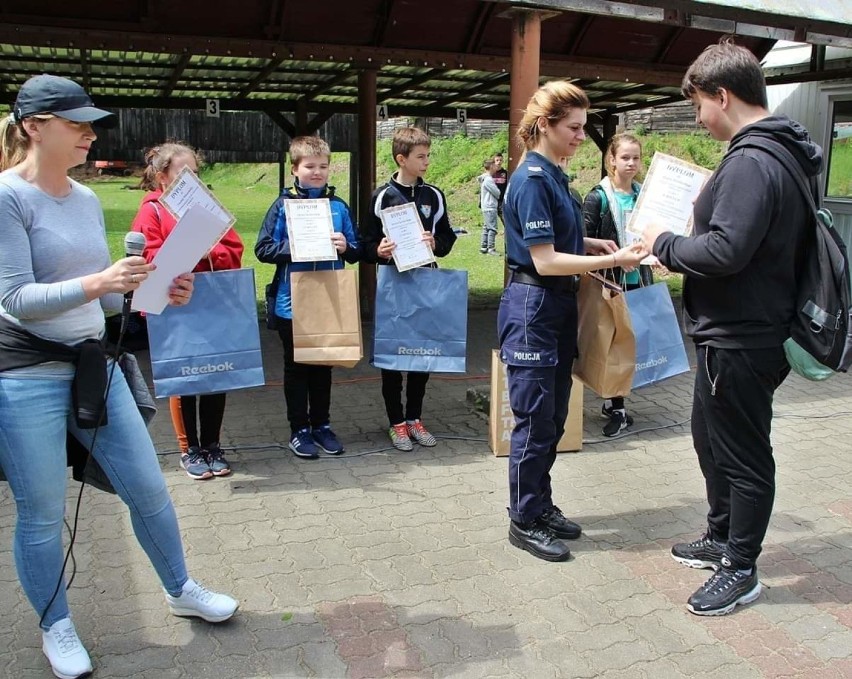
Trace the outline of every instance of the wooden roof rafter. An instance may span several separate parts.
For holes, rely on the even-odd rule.
[[[239,91],[237,97],[238,99],[247,97],[250,94],[261,84],[268,79],[271,74],[275,72],[284,60],[284,56],[271,58],[267,63],[251,80],[248,84]]]
[[[470,30],[468,39],[464,49],[465,53],[478,53],[481,49],[487,26],[495,12],[497,5],[486,3],[482,3],[477,12]]]
[[[392,17],[395,0],[381,0],[377,15],[372,37],[371,44],[377,47],[384,46],[389,27],[392,25]]]
[[[317,86],[311,91],[305,94],[304,98],[307,103],[322,95],[339,85],[356,76],[358,74],[347,67],[347,68],[340,72],[334,77],[329,80],[324,82]]]
[[[595,15],[587,15],[582,18],[576,30],[569,38],[566,42],[564,50],[566,55],[574,55],[582,41],[595,19]]]
[[[192,57],[191,53],[183,53],[177,60],[172,68],[172,72],[166,85],[161,89],[161,97],[170,97],[175,89],[176,85],[182,76],[187,67],[191,61]]]
[[[468,101],[467,97],[492,90],[494,86],[508,81],[510,77],[508,73],[499,73],[494,75],[485,81],[478,84],[472,88],[461,90],[454,95],[445,97],[434,102],[436,106],[445,107],[450,104],[456,102],[464,102]]]
[[[84,88],[88,90],[90,86],[90,68],[88,60],[88,50],[84,48],[79,50],[79,61],[82,77],[82,84]]]
[[[395,86],[383,92],[378,92],[377,99],[379,103],[389,99],[396,98],[398,95],[403,94],[413,88],[423,84],[428,81],[434,79],[435,75],[439,70],[431,68],[418,75],[411,78],[403,84]]]

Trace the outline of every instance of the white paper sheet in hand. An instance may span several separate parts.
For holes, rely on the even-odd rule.
[[[229,228],[229,224],[197,203],[189,208],[180,219],[152,261],[157,267],[133,294],[132,310],[155,314],[160,314],[169,302],[168,294],[174,278],[183,273],[190,272],[213,246],[223,237]]]

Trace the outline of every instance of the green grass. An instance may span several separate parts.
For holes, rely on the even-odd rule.
[[[831,197],[852,198],[852,140],[846,139],[835,139],[832,144],[831,153],[831,162],[827,195]]]
[[[454,227],[466,229],[468,234],[459,237],[452,253],[441,262],[444,267],[468,270],[472,306],[495,305],[503,286],[503,258],[483,256],[478,252],[481,229],[481,214],[478,207],[478,176],[481,172],[482,161],[498,151],[507,152],[507,132],[502,132],[489,139],[474,139],[462,136],[434,140],[427,180],[441,188],[447,196],[450,220]],[[253,249],[259,227],[268,208],[277,195],[278,169],[277,164],[215,164],[203,167],[201,175],[223,203],[238,218],[235,226],[245,245],[243,266],[255,269],[259,297],[273,274],[273,266],[260,264],[254,256]],[[138,209],[144,192],[130,189],[138,185],[138,178],[100,178],[88,182],[103,204],[110,248],[113,258],[123,256],[123,239]],[[697,132],[689,134],[640,134],[646,161],[658,150],[713,168],[723,155],[724,147],[705,134]],[[600,179],[600,153],[590,140],[582,146],[568,168],[576,187],[584,196]],[[349,154],[334,154],[330,180],[344,200],[349,200]],[[394,169],[389,141],[380,141],[377,148],[377,176],[380,183],[385,181]],[[673,294],[680,294],[681,276],[674,274],[665,278]],[[843,171],[838,164],[832,173],[848,182],[852,168]],[[845,161],[852,165],[852,148],[843,144]],[[502,224],[497,249],[502,250]]]

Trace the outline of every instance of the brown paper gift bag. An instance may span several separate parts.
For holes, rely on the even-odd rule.
[[[506,367],[499,358],[499,350],[492,350],[490,410],[489,417],[489,444],[495,456],[508,456],[510,452],[510,437],[515,424],[509,401],[507,374]],[[583,384],[577,380],[574,381],[569,401],[569,411],[565,426],[565,432],[557,447],[557,452],[576,452],[582,449],[583,421]]]
[[[635,340],[629,313],[623,293],[613,291],[591,276],[582,275],[578,295],[579,318],[578,327],[578,357],[574,364],[573,374],[601,397],[607,398],[629,395],[635,369],[636,353]]]
[[[293,318],[294,360],[298,363],[347,367],[354,367],[363,356],[363,351],[357,278],[357,272],[354,268],[318,271],[292,272],[290,278]]]

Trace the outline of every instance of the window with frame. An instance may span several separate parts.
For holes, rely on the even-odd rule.
[[[826,193],[827,198],[852,199],[852,100],[835,102],[833,108],[830,149],[828,155]]]

